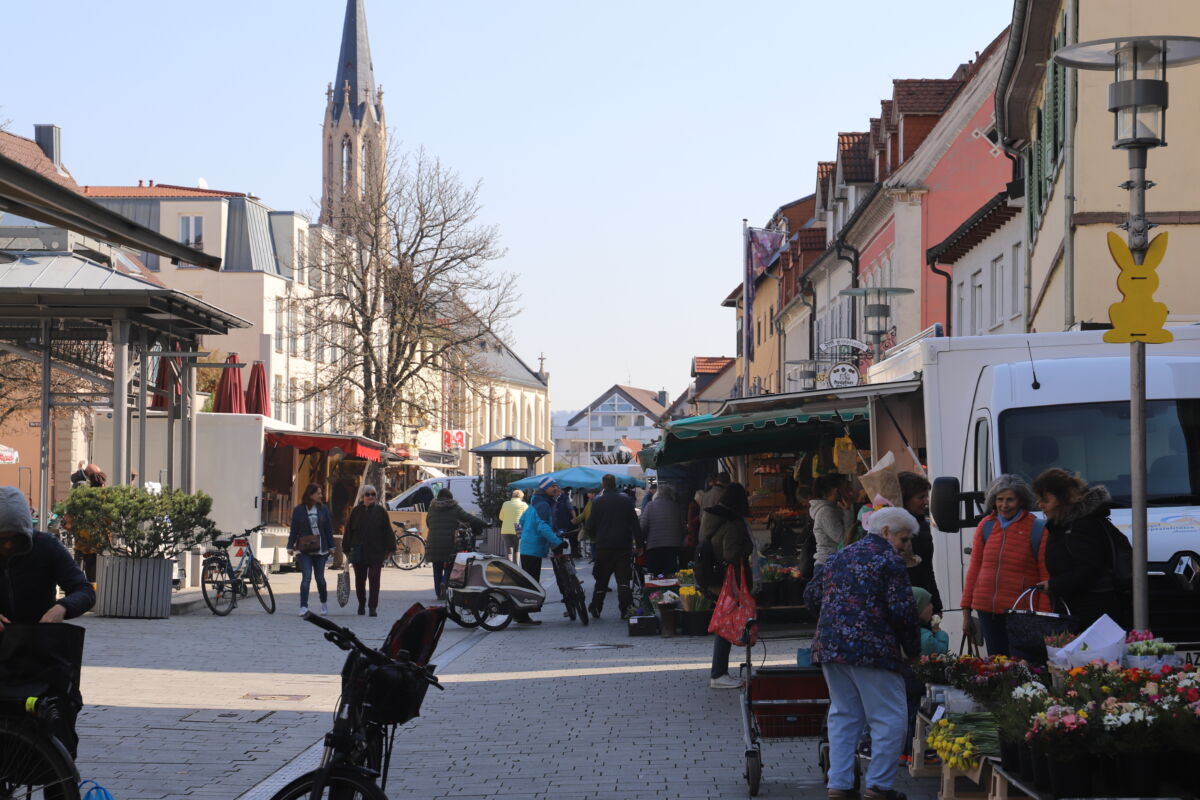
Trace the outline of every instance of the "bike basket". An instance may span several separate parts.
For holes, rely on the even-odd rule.
[[[415,668],[397,664],[369,667],[365,679],[364,708],[368,720],[380,724],[392,725],[405,723],[418,715],[429,685]]]
[[[449,576],[447,580],[447,585],[452,588],[463,588],[466,584],[466,577],[470,561],[464,562],[455,561],[453,565]]]

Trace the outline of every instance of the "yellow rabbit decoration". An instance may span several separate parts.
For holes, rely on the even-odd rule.
[[[1107,343],[1129,342],[1164,343],[1173,341],[1173,335],[1163,328],[1168,314],[1167,305],[1154,301],[1154,293],[1160,285],[1156,270],[1163,258],[1167,247],[1168,233],[1161,233],[1150,242],[1142,264],[1136,264],[1133,255],[1124,240],[1114,232],[1109,232],[1107,238],[1109,250],[1120,271],[1117,283],[1124,300],[1109,306],[1109,317],[1113,327],[1102,336]]]

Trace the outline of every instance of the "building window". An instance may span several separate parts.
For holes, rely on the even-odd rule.
[[[273,382],[272,404],[273,408],[273,417],[279,420],[283,420],[283,393],[284,389],[283,378],[279,375],[275,375]]]
[[[968,322],[966,318],[965,293],[966,293],[965,282],[959,282],[956,287],[956,299],[955,312],[952,324],[952,333],[955,335],[964,335],[968,329]]]
[[[369,149],[370,147],[369,140],[364,139],[361,146],[360,154],[358,175],[359,183],[359,192],[360,196],[365,196],[368,172],[369,156]]]
[[[303,313],[303,322],[304,358],[311,361],[314,357],[313,350],[313,323],[314,315],[312,311],[306,309]]]
[[[342,147],[342,175],[342,188],[344,192],[349,190],[353,166],[353,154],[351,144],[349,137],[344,137]]]
[[[283,353],[284,349],[285,329],[285,321],[284,298],[276,298],[275,307],[275,324],[274,349],[276,353]]]
[[[312,386],[311,382],[305,381],[304,386],[305,397],[303,401],[303,410],[304,418],[303,427],[307,430],[313,430],[313,400],[311,396]]]
[[[180,216],[179,235],[179,241],[184,245],[198,249],[202,249],[203,245],[203,217],[196,215],[184,215]]]
[[[1023,312],[1020,294],[1022,275],[1021,262],[1022,244],[1014,244],[1012,248],[1010,278],[1011,289],[1010,314],[1015,317]]]
[[[1003,322],[1005,318],[1005,299],[1007,294],[1006,265],[1006,257],[1002,255],[991,261],[989,288],[990,292],[991,306],[990,325],[995,326]]]
[[[299,232],[296,237],[294,261],[294,279],[299,284],[303,284],[305,277],[305,264],[306,256],[304,236],[304,232]]]
[[[287,401],[287,421],[293,425],[297,424],[297,405],[296,398],[298,394],[298,383],[297,379],[293,378],[289,380],[289,395]]]
[[[973,335],[983,335],[984,307],[984,287],[983,270],[974,272],[971,279],[971,325],[970,329]]]
[[[315,408],[314,415],[315,430],[321,431],[325,431],[325,406],[323,394],[318,394],[314,399]]]
[[[320,239],[318,239],[314,248],[314,258],[313,262],[309,264],[308,275],[308,285],[312,288],[320,290],[321,286],[321,278],[325,263],[326,249]]]
[[[287,315],[288,321],[288,352],[290,356],[298,356],[299,340],[297,325],[297,311],[295,303],[289,302]]]

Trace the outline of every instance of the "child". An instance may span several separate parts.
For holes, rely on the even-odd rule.
[[[936,618],[933,612],[931,593],[922,587],[913,587],[913,592],[918,610],[918,615],[921,627],[921,655],[945,654],[949,652],[949,641],[948,634],[940,629],[940,618]]]

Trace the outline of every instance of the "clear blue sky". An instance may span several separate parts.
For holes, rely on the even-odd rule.
[[[406,148],[424,146],[470,181],[482,180],[486,222],[499,225],[507,255],[497,267],[519,275],[524,309],[512,324],[511,345],[535,369],[539,353],[546,354],[555,409],[577,408],[617,381],[676,394],[686,386],[692,355],[732,355],[735,343],[733,312],[718,305],[739,280],[742,218],[761,225],[777,207],[813,191],[816,161],[833,159],[837,131],[865,130],[895,78],[943,78],[989,43],[1011,20],[1011,0],[862,0],[858,2],[661,0],[633,2],[366,0],[376,80],[384,87],[389,126]],[[206,0],[202,2],[44,0],[5,4],[6,75],[0,110],[12,133],[31,137],[34,122],[61,125],[65,161],[80,184],[127,184],[142,179],[190,185],[203,176],[213,188],[252,192],[273,208],[315,212],[320,190],[319,147],[326,86],[335,76],[344,0]]]

